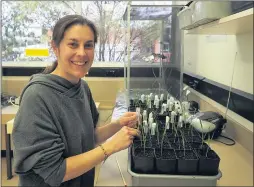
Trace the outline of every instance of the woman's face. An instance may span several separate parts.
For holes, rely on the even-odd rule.
[[[89,70],[92,65],[94,57],[94,34],[90,27],[86,25],[75,25],[68,28],[65,32],[64,37],[60,43],[59,47],[53,47],[55,53],[57,57],[58,62],[58,66],[52,73],[60,76],[68,80],[73,83],[78,83],[79,79],[85,76]]]

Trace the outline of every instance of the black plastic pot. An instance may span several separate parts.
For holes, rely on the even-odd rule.
[[[198,136],[185,136],[185,141],[188,142],[202,143],[202,139]]]
[[[171,143],[179,143],[181,141],[181,137],[175,136],[177,137],[175,137],[171,136],[173,137],[168,137],[168,141]]]
[[[184,144],[181,142],[179,142],[180,146],[180,150],[181,149],[189,150],[192,149],[192,144],[187,142],[184,142]]]
[[[191,144],[193,149],[200,149],[207,150],[207,149],[209,146],[204,142],[202,143],[194,142]]]
[[[149,173],[153,173],[154,169],[154,149],[150,148],[146,148],[144,153],[144,149],[142,148],[134,148],[132,152],[133,168],[134,172],[139,173],[147,174]]]
[[[184,131],[185,135],[190,136],[199,136],[200,138],[201,134],[194,129],[193,128],[191,129],[185,129]]]
[[[136,148],[141,148],[142,147],[143,149],[144,145],[144,142],[139,140],[140,141],[134,141],[133,143],[133,147]],[[152,144],[151,141],[147,140],[145,143],[145,147],[148,148],[152,148]]]
[[[190,175],[194,175],[198,173],[198,158],[196,154],[193,150],[175,150],[177,157],[177,171],[179,174]]]
[[[156,172],[160,174],[172,174],[176,173],[176,163],[177,163],[176,159],[176,155],[174,149],[163,149],[162,152],[162,156],[161,153],[161,149],[155,149],[155,160]]]
[[[171,144],[166,140],[164,140],[163,143],[162,147],[163,145],[163,150],[164,148],[167,149],[172,149]],[[161,142],[158,144],[157,145],[157,141],[155,145],[152,146],[155,148],[161,148]]]
[[[181,145],[180,144],[179,142],[175,142],[174,144],[174,142],[170,142],[171,148],[176,150],[180,150]]]
[[[207,153],[206,151],[208,150],[202,149],[196,149],[197,154],[199,158],[198,171],[199,174],[202,175],[217,175],[218,173],[219,166],[220,160],[219,156],[212,150],[210,148]]]

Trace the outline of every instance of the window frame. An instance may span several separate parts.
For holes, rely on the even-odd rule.
[[[51,64],[53,62],[37,61],[21,61],[17,62],[13,61],[4,61],[6,62],[2,62],[2,76],[30,76],[34,74],[42,72],[44,68]],[[127,63],[125,59],[124,62],[101,62],[103,61],[97,62],[95,61],[89,72],[88,77],[90,76],[99,77],[124,77],[124,70],[125,68],[127,72]],[[159,77],[160,75],[159,76],[160,63],[153,65],[149,64],[145,65],[137,64],[132,64],[131,67],[131,77]],[[83,6],[76,6],[77,9],[74,10],[78,13],[82,13],[82,9],[78,8]],[[155,5],[140,5],[143,6],[157,6]],[[77,3],[81,3],[82,5],[82,1],[77,1]],[[157,5],[161,7],[164,6],[162,5]],[[141,6],[139,5],[133,5],[136,6]],[[170,5],[165,5],[163,5],[166,6],[165,7]],[[14,72],[12,74],[12,71],[16,71]],[[24,72],[27,70],[27,73]]]

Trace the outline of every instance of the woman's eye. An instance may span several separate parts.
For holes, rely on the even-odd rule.
[[[72,47],[77,47],[79,45],[76,43],[70,43],[69,45]]]
[[[87,44],[85,44],[85,47],[88,48],[92,48],[93,46],[93,44],[91,43]]]

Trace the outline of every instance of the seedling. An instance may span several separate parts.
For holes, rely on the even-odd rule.
[[[144,153],[145,153],[146,143],[146,138],[148,130],[147,121],[143,121],[143,138],[144,146],[143,144],[144,149]]]
[[[201,125],[202,131],[201,135],[202,141],[201,147],[203,147],[204,138],[203,129],[202,121],[200,119],[200,123]]]
[[[161,141],[161,158],[162,156],[163,144],[166,132],[167,128],[169,125],[169,118],[170,117],[166,116],[166,122],[164,130]]]
[[[156,124],[156,129],[157,139],[157,143],[159,146],[159,133],[158,124]]]
[[[185,146],[184,135],[182,130],[180,130],[180,133],[182,137],[182,143],[184,151],[184,158],[185,156]]]
[[[210,147],[210,142],[212,138],[213,140],[213,138],[215,131],[212,133],[212,137],[210,137],[210,132],[208,135],[208,143],[207,141],[208,146],[206,152],[206,158]],[[209,129],[210,131],[210,126]]]

